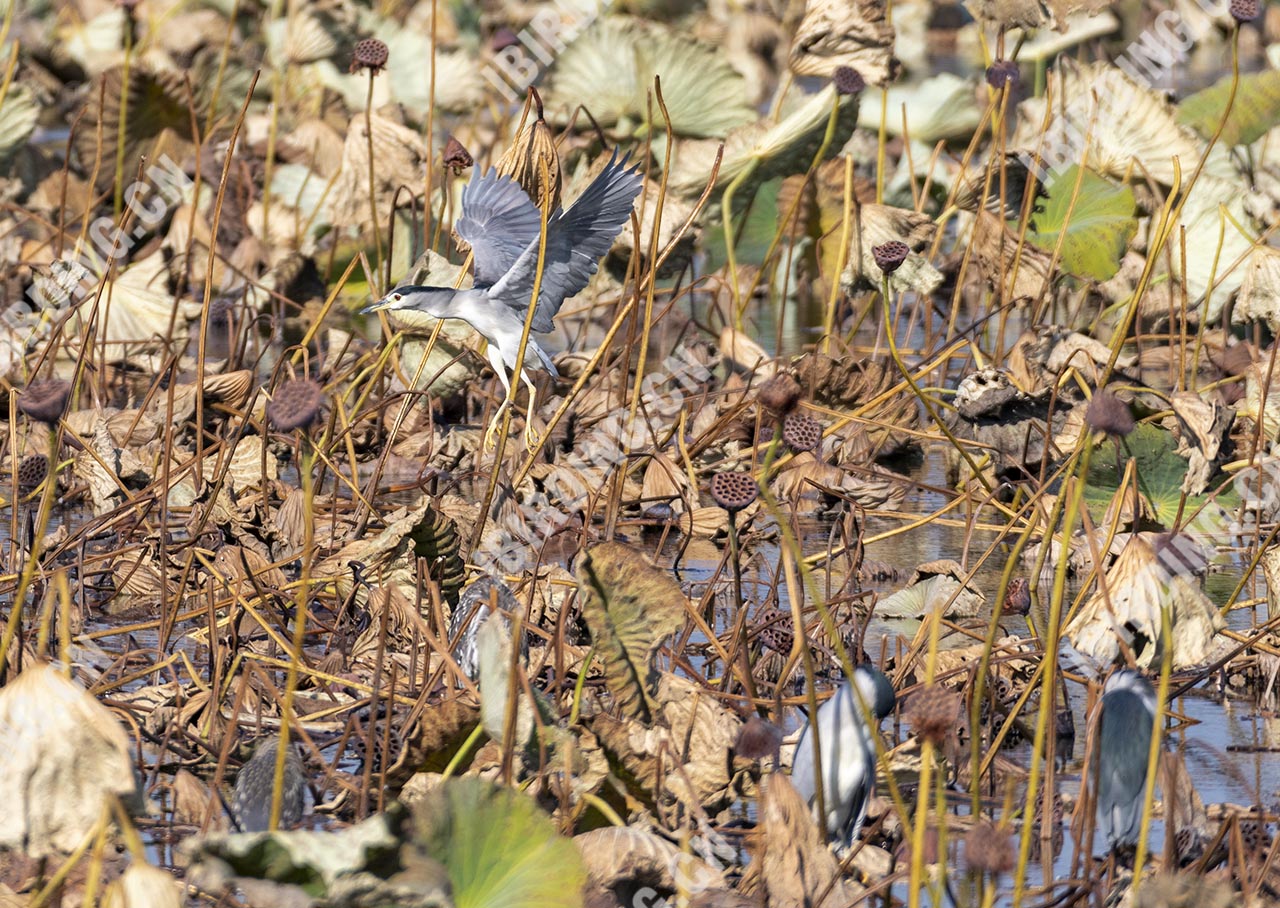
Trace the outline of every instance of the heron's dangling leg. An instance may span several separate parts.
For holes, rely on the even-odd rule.
[[[500,381],[504,390],[503,400],[489,423],[485,433],[483,442],[485,450],[492,450],[496,445],[495,435],[503,415],[511,403],[512,395],[510,383],[502,357],[501,352],[494,343],[488,343],[486,354]]]
[[[536,394],[536,387],[528,371],[522,370],[521,376],[528,389],[529,398],[524,431],[527,449],[531,452],[538,446],[540,438],[534,429],[532,421],[535,408]]]

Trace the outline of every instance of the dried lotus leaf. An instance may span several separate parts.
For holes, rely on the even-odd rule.
[[[244,405],[254,384],[254,377],[251,370],[237,370],[231,372],[207,376],[203,380],[202,389],[206,403],[219,403],[235,410]]]
[[[389,212],[398,189],[408,186],[410,193],[400,192],[399,200],[406,204],[413,198],[420,197],[430,153],[419,133],[377,113],[371,115],[374,183],[378,211],[384,215]],[[366,229],[370,224],[370,178],[369,141],[364,114],[351,117],[345,139],[341,167],[328,197],[330,222],[338,226],[357,226]]]
[[[214,571],[219,579],[229,585],[236,594],[247,599],[255,598],[258,587],[265,591],[282,590],[287,582],[284,572],[257,552],[240,546],[224,545],[218,550],[213,562]]]
[[[226,486],[232,494],[239,495],[260,487],[266,481],[273,481],[278,478],[277,462],[274,455],[264,454],[264,442],[261,436],[254,435],[241,437],[229,457],[225,450],[205,458],[204,474],[207,481],[224,469],[226,476]]]
[[[172,580],[164,576],[154,556],[147,554],[132,553],[112,559],[111,568],[114,585],[119,594],[137,597],[144,600],[159,602],[163,594],[166,598],[177,595],[178,585]]]
[[[677,136],[717,137],[755,119],[747,100],[745,80],[717,49],[688,38],[669,25],[618,16],[600,17],[559,56],[552,70],[548,99],[554,115],[567,118],[584,98],[589,98],[593,117],[603,126],[625,136],[634,134],[653,111],[655,132],[662,132],[660,108],[649,100],[655,77],[659,75],[672,130]]]
[[[398,586],[411,601],[417,601],[418,575],[416,569],[416,558],[426,559],[428,577],[439,585],[442,599],[449,606],[455,603],[465,580],[465,564],[461,555],[462,541],[455,522],[436,509],[429,500],[425,500],[413,510],[401,509],[388,516],[385,530],[373,537],[353,540],[314,567],[314,576],[332,579],[343,598],[351,593],[353,581],[350,565],[354,562],[364,564],[364,574],[385,586]]]
[[[25,146],[35,129],[39,116],[39,107],[34,92],[26,86],[11,84],[8,91],[0,102],[0,169],[6,168],[18,151]]]
[[[536,89],[530,88],[531,101],[536,107],[536,116],[522,127],[497,164],[497,173],[516,181],[537,205],[552,213],[560,206],[562,175],[561,166],[553,135],[544,117],[542,105]]]
[[[0,691],[0,728],[6,729],[0,744],[0,800],[6,807],[0,814],[0,845],[23,852],[29,858],[51,857],[71,852],[83,843],[117,796],[130,811],[142,808],[144,797],[133,765],[131,741],[115,715],[81,687],[49,664],[33,664]]]
[[[118,66],[107,71],[86,97],[85,117],[74,134],[74,144],[83,172],[93,173],[97,162],[97,188],[107,192],[115,179],[118,149],[123,145],[123,173],[147,172],[161,151],[178,160],[194,152],[193,122],[203,122],[205,112],[198,99],[189,98],[186,84],[181,74],[175,71],[159,71],[142,61],[134,61],[127,69],[127,92],[125,68]],[[101,147],[97,142],[101,131]]]
[[[830,79],[837,67],[846,66],[856,70],[866,84],[881,86],[889,80],[892,70],[892,54],[895,35],[893,26],[887,19],[887,4],[874,0],[809,0],[793,40],[789,63],[791,71],[799,76],[814,76]]]

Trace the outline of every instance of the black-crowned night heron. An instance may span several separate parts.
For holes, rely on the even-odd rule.
[[[399,287],[363,311],[418,310],[440,319],[453,318],[465,321],[488,340],[487,356],[507,392],[484,437],[489,447],[498,422],[513,397],[507,370],[514,372],[538,268],[542,213],[516,182],[491,170],[481,175],[478,169],[462,193],[462,212],[454,227],[459,236],[471,245],[474,264],[473,288],[460,289],[411,285]],[[558,374],[547,352],[538,343],[531,333],[549,333],[563,302],[583,289],[629,217],[644,180],[638,167],[628,168],[615,151],[608,164],[570,207],[553,212],[547,222],[543,272],[520,376],[530,391],[525,441],[532,447],[536,441],[531,425],[536,393],[529,369],[540,367],[554,376]]]
[[[868,714],[878,722],[893,711],[896,700],[892,686],[885,674],[868,664],[855,667],[853,680],[847,680],[816,712],[826,823],[819,819],[829,837],[838,840],[843,849],[851,847],[861,829],[874,788],[876,769],[876,750],[873,736],[879,732],[866,721]],[[816,809],[816,793],[813,740],[807,724],[800,736],[793,761],[792,782],[797,791]]]
[[[1095,758],[1097,762],[1097,799],[1096,806],[1097,828],[1105,840],[1109,850],[1121,849],[1136,845],[1140,830],[1156,704],[1155,693],[1150,683],[1135,670],[1125,669],[1115,672],[1106,682],[1100,703]]]
[[[277,749],[280,743],[278,734],[259,741],[250,759],[239,771],[235,781],[232,802],[232,809],[236,823],[243,833],[268,831],[273,796]],[[306,781],[302,761],[295,747],[290,743],[285,759],[279,825],[282,830],[296,826],[303,817]]]
[[[480,627],[493,615],[491,604],[495,603],[501,611],[514,614],[520,605],[511,589],[497,577],[483,576],[469,584],[463,591],[458,603],[454,608],[448,626],[448,638],[452,643],[454,657],[460,668],[471,680],[476,681],[479,676],[479,662],[477,640]],[[528,635],[522,635],[521,654],[525,660],[528,655]]]

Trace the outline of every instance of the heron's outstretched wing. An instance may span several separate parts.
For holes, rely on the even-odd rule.
[[[543,333],[552,331],[554,318],[565,300],[583,289],[597,269],[599,260],[608,250],[630,215],[634,201],[644,184],[639,168],[628,168],[626,159],[619,161],[616,149],[609,163],[573,204],[567,209],[556,213],[548,223],[543,272],[538,301],[531,325],[533,331]],[[535,231],[535,239],[506,274],[491,287],[490,297],[505,304],[523,318],[528,309],[537,269],[539,249]]]
[[[472,246],[474,262],[474,279],[477,286],[491,285],[508,272],[531,243],[537,241],[541,228],[541,216],[539,210],[518,183],[491,170],[480,176],[478,170],[462,192],[462,213],[455,226],[458,235]]]

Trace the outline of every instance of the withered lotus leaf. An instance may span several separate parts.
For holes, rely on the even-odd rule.
[[[584,614],[594,642],[605,663],[606,684],[624,714],[648,723],[652,720],[654,705],[654,654],[663,640],[679,629],[684,617],[684,596],[675,580],[667,573],[654,568],[635,550],[623,544],[608,542],[595,546],[583,556],[577,573]]]

